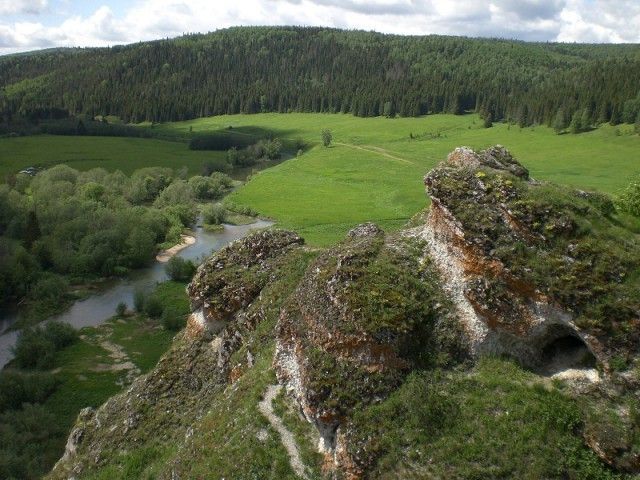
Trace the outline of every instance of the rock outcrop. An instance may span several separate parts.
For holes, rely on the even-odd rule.
[[[281,311],[274,364],[278,379],[299,404],[305,417],[317,427],[321,438],[319,448],[333,465],[348,478],[359,478],[367,468],[362,459],[348,451],[345,432],[349,427],[349,417],[355,408],[384,398],[397,387],[408,372],[436,362],[434,358],[437,352],[446,350],[454,356],[463,350],[457,342],[458,336],[449,342],[440,332],[445,329],[455,332],[456,326],[450,314],[450,305],[441,293],[436,271],[422,255],[422,245],[417,239],[397,235],[388,236],[375,224],[364,224],[350,231],[345,241],[324,253],[310,266],[295,292]]]
[[[569,191],[532,181],[527,172],[502,146],[477,153],[465,147],[456,149],[443,164],[431,171],[424,179],[432,202],[426,225],[413,231],[426,241],[428,254],[436,263],[467,333],[473,354],[508,354],[534,369],[548,366],[555,342],[573,343],[577,351],[583,343],[585,362],[593,355],[605,372],[610,370],[610,361],[621,351],[634,352],[640,339],[640,303],[624,280],[639,266],[638,241],[632,237],[617,239],[615,224],[607,217],[613,210],[609,200],[600,195]],[[589,225],[596,223],[601,227],[598,233],[590,230]],[[616,310],[616,318],[611,318],[607,311]],[[617,250],[607,249],[615,243]]]
[[[234,367],[240,369],[239,365],[229,363],[231,358],[262,319],[263,308],[258,301],[261,292],[275,276],[283,275],[281,270],[289,253],[303,244],[303,240],[294,233],[278,230],[256,232],[233,243],[216,253],[200,266],[189,288],[189,292],[194,312],[188,319],[187,328],[177,336],[169,350],[150,373],[140,377],[123,393],[113,397],[98,409],[86,409],[82,411],[68,441],[65,453],[52,472],[51,478],[66,478],[83,475],[88,468],[96,468],[119,455],[147,442],[183,442],[203,415],[208,411],[211,402],[227,385]],[[243,369],[251,362],[250,357],[244,360]],[[166,478],[174,478],[170,470]]]
[[[640,389],[638,350],[640,339],[640,239],[619,225],[612,202],[603,195],[562,188],[531,179],[529,173],[505,148],[498,146],[479,152],[460,147],[423,179],[432,202],[427,212],[403,231],[390,234],[370,222],[356,227],[336,246],[320,252],[303,248],[303,239],[291,232],[272,230],[255,233],[216,253],[199,268],[188,289],[193,312],[186,327],[154,370],[96,410],[84,409],[52,478],[64,478],[106,465],[116,453],[134,450],[156,438],[182,445],[198,437],[198,422],[209,415],[215,401],[244,381],[256,368],[254,355],[261,355],[263,389],[274,382],[272,370],[305,421],[319,433],[318,450],[324,455],[324,475],[336,478],[368,478],[386,447],[370,432],[381,432],[366,421],[408,383],[426,398],[446,398],[427,389],[445,383],[447,374],[465,378],[474,362],[484,356],[508,356],[530,371],[546,389],[550,378],[569,382],[568,392],[582,403],[585,419],[576,420],[573,412],[558,429],[618,471],[640,473],[640,428],[637,412]],[[163,468],[161,478],[179,478],[188,453],[176,453],[176,459]],[[273,451],[261,420],[255,422],[262,457]],[[412,457],[404,447],[415,471],[431,472],[428,457]],[[431,411],[408,424],[420,430],[422,418],[434,419]],[[227,441],[246,441],[248,426]],[[437,411],[456,412],[444,402]],[[566,465],[557,472],[576,472]],[[233,407],[226,403],[226,415],[232,415]],[[423,380],[433,373],[438,381]],[[226,428],[213,421],[210,428]]]

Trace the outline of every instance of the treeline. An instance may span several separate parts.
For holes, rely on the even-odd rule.
[[[77,117],[67,117],[59,119],[50,119],[39,121],[34,123],[28,119],[20,117],[15,117],[15,120],[9,124],[0,125],[0,135],[24,135],[45,134],[69,136],[98,136],[121,137],[150,138],[160,136],[152,129],[144,129],[128,125],[109,123],[105,121],[97,121],[89,118],[85,115],[80,115]]]
[[[99,168],[82,173],[63,164],[31,176],[21,174],[12,179],[12,184],[0,184],[0,305],[24,305],[28,319],[41,320],[65,305],[70,283],[81,283],[105,277],[125,275],[129,270],[143,267],[152,261],[160,245],[178,243],[183,230],[195,222],[197,201],[211,201],[219,199],[232,188],[232,180],[222,173],[214,172],[210,175],[187,178],[186,170],[175,172],[171,169],[154,167],[138,170],[129,177],[118,171],[111,173]]]
[[[525,125],[541,123],[552,125],[560,111],[569,121],[577,111],[588,113],[588,123],[634,121],[623,116],[627,103],[640,93],[640,47],[636,45],[572,45],[436,36],[409,37],[319,28],[249,27],[223,30],[209,34],[102,49],[64,50],[0,59],[0,108],[5,124],[20,116],[35,121],[67,114],[117,115],[126,122],[182,120],[217,114],[269,112],[347,112],[360,116],[414,116],[438,112],[462,113],[473,109],[492,121],[506,120]]]

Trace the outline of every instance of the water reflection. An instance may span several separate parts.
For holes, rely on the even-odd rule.
[[[165,264],[156,262],[151,267],[134,272],[127,280],[117,280],[97,293],[85,299],[77,301],[65,312],[50,318],[68,323],[77,328],[99,325],[113,316],[117,305],[123,301],[132,309],[134,292],[139,289],[150,291],[159,282],[165,281],[168,277],[165,272]],[[231,242],[244,236],[251,230],[271,226],[271,222],[259,221],[253,224],[237,226],[225,225],[224,231],[214,233],[205,231],[201,226],[196,227],[195,234],[196,242],[178,253],[177,256],[195,261],[207,256]],[[17,338],[17,331],[5,332],[17,320],[17,314],[9,312],[0,317],[0,332],[4,332],[0,337],[0,369],[12,358],[11,349]]]

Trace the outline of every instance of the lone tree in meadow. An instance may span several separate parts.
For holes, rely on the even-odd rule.
[[[332,134],[331,130],[327,129],[323,129],[321,133],[322,142],[324,146],[325,147],[329,147],[332,141]]]
[[[564,111],[561,109],[558,111],[554,120],[553,127],[556,134],[560,134],[564,132],[566,129],[568,125],[567,124],[566,117]]]
[[[483,116],[483,127],[486,128],[491,128],[493,125],[493,118],[491,112],[485,112]]]

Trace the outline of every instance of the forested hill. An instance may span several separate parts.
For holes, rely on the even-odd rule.
[[[216,114],[265,111],[350,112],[359,116],[393,115],[414,116],[427,113],[477,111],[496,119],[510,119],[523,125],[553,121],[559,113],[568,118],[577,111],[591,117],[591,121],[634,122],[638,109],[640,86],[640,45],[595,45],[530,43],[515,41],[436,36],[412,37],[318,28],[268,27],[244,27],[173,39],[100,49],[61,49],[32,54],[0,57],[0,105],[5,123],[18,115],[34,119],[77,114],[118,115],[126,122],[179,120]]]

